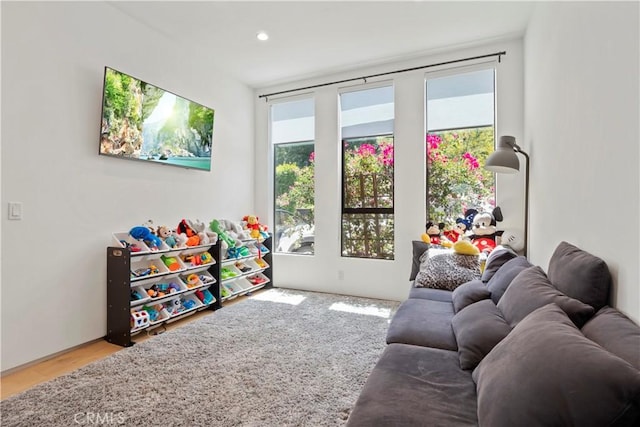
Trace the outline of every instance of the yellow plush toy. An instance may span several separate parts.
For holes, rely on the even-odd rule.
[[[243,221],[247,222],[246,223],[246,228],[250,230],[250,234],[253,239],[259,239],[261,235],[260,236],[261,226],[257,216],[252,215],[248,215],[243,218]]]
[[[479,255],[480,253],[479,249],[475,246],[468,240],[460,240],[453,244],[453,248],[454,252],[459,254],[466,255]]]

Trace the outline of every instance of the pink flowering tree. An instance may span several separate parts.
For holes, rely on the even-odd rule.
[[[342,230],[342,255],[349,256],[388,259],[393,259],[393,232],[394,228],[393,213],[393,183],[394,149],[392,137],[371,137],[344,140],[344,185],[343,190],[345,207],[354,209],[371,208],[379,208],[383,210],[373,213],[356,212],[343,215]]]
[[[345,206],[352,208],[382,208],[393,207],[393,142],[391,138],[379,137],[367,140],[353,140],[345,143],[344,158],[344,176]]]
[[[429,219],[452,226],[455,224],[455,219],[462,216],[465,209],[473,207],[483,209],[488,209],[495,206],[494,185],[494,175],[482,167],[486,158],[493,150],[494,145],[493,126],[484,128],[469,129],[428,134],[426,138],[428,177],[428,209]]]

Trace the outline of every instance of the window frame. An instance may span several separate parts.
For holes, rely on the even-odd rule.
[[[396,116],[395,87],[393,79],[362,85],[341,88],[338,92],[338,113],[340,118],[343,112],[340,106],[340,99],[343,94],[385,87],[391,87],[393,91],[393,107],[394,133],[382,133],[370,135],[354,137],[343,139],[342,134],[342,123],[340,119],[338,123],[340,150],[340,166],[341,176],[340,180],[341,184],[340,188],[341,194],[340,225],[340,254],[341,258],[352,258],[385,261],[393,261],[395,258],[395,244],[394,246],[391,258],[383,258],[360,256],[348,256],[343,254],[344,243],[343,240],[345,215],[371,214],[376,215],[390,215],[394,223],[393,233],[395,238],[395,163],[392,175],[392,207],[382,208],[354,208],[346,207],[346,201],[345,180],[346,176],[345,153],[345,141],[368,138],[391,137],[395,146],[395,122]]]
[[[424,153],[425,163],[425,189],[424,193],[425,201],[425,221],[430,220],[429,215],[430,204],[429,197],[429,169],[426,160],[428,149],[426,142],[426,138],[429,133],[439,133],[460,130],[478,129],[493,126],[493,146],[495,151],[498,131],[498,67],[499,61],[495,59],[493,60],[455,67],[439,69],[425,72],[423,77],[424,79],[423,89],[424,101],[424,125],[425,149]],[[480,126],[476,125],[470,126],[451,128],[434,129],[430,130],[428,126],[428,117],[429,111],[427,93],[427,81],[431,79],[435,79],[469,73],[484,70],[493,70],[493,124]],[[498,201],[498,181],[494,172],[494,200]]]
[[[313,143],[313,152],[315,152],[316,136],[315,124],[316,122],[316,110],[315,112],[316,97],[314,93],[306,93],[302,94],[273,99],[267,101],[268,121],[267,119],[269,152],[271,153],[271,184],[272,188],[271,201],[273,220],[274,246],[273,251],[279,255],[310,256],[314,256],[315,252],[311,254],[300,254],[293,252],[278,252],[276,247],[275,234],[277,230],[276,220],[278,215],[277,212],[278,208],[276,200],[277,196],[277,190],[276,173],[277,167],[276,162],[277,158],[276,153],[277,147],[296,144]],[[314,108],[313,120],[314,124],[313,139],[310,140],[306,139],[278,142],[273,142],[273,107],[278,104],[301,101],[312,100]],[[314,169],[314,209],[315,207],[315,200],[316,196],[315,191],[316,178]],[[315,229],[315,217],[312,225]]]

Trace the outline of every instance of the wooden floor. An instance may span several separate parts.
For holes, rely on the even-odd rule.
[[[38,363],[32,364],[2,376],[0,384],[1,400],[26,390],[40,383],[48,381],[82,367],[90,363],[122,350],[120,346],[109,343],[105,339],[100,339],[54,356]],[[204,310],[167,326],[167,330],[177,328],[203,316],[215,315],[215,311]],[[133,341],[140,342],[154,337],[143,332],[134,337]],[[239,297],[224,303],[225,306],[240,302],[247,297]]]

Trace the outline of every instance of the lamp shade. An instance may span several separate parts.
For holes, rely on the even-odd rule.
[[[510,173],[512,174],[518,172],[520,168],[520,164],[514,148],[515,144],[515,138],[511,136],[501,136],[498,142],[496,150],[488,157],[485,163],[485,168],[493,172],[500,173]]]

